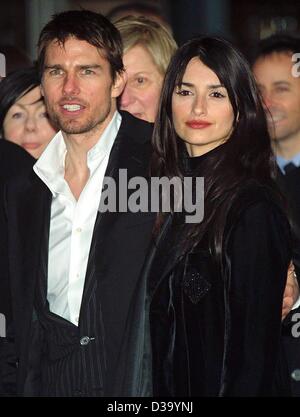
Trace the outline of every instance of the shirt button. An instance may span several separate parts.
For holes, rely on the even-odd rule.
[[[91,339],[87,336],[85,336],[80,339],[80,344],[83,346],[85,346],[89,344],[90,340]]]
[[[76,227],[76,232],[79,233],[83,232],[82,231],[82,230],[79,226],[77,229]]]
[[[296,381],[300,381],[300,369],[295,369],[292,373],[291,375],[292,379]]]

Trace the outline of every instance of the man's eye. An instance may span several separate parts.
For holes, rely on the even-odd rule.
[[[49,73],[51,76],[55,76],[60,75],[64,72],[60,69],[53,69],[49,71]]]
[[[90,75],[94,74],[94,71],[93,71],[89,69],[84,69],[83,72],[84,75]]]
[[[278,93],[286,92],[290,90],[289,89],[288,87],[277,87],[275,91]]]

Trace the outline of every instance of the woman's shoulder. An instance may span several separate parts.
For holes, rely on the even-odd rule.
[[[277,248],[278,253],[291,255],[291,229],[289,221],[283,205],[280,201],[280,196],[272,185],[268,185],[256,183],[248,183],[243,189],[239,190],[239,194],[233,203],[228,213],[225,230],[224,240],[228,253],[232,251],[239,251],[239,248],[243,248],[242,252],[252,256],[262,248],[265,249],[267,242],[272,242],[270,247]]]
[[[248,219],[250,223],[264,219],[271,220],[271,217],[276,222],[282,222],[288,225],[288,219],[285,211],[283,198],[279,191],[273,183],[268,184],[259,182],[255,180],[249,180],[242,184],[239,188],[228,212],[227,223],[229,228],[231,228],[242,220],[244,221]]]
[[[247,209],[252,206],[257,206],[262,208],[267,207],[273,207],[283,211],[283,198],[275,182],[261,183],[253,179],[250,179],[241,184],[238,189],[235,197],[232,204],[231,210],[237,210],[242,211]]]

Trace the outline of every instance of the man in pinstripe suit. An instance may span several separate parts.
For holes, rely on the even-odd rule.
[[[87,11],[68,11],[57,15],[45,26],[40,35],[38,61],[42,79],[42,90],[49,115],[60,129],[35,165],[31,175],[13,183],[7,188],[5,200],[7,221],[9,262],[18,367],[18,394],[28,396],[100,396],[117,395],[115,376],[127,318],[137,281],[151,237],[153,217],[150,213],[98,213],[104,176],[110,176],[118,182],[118,169],[126,169],[128,178],[136,176],[147,176],[152,126],[126,113],[117,111],[116,101],[124,86],[125,80],[122,58],[122,48],[119,33],[109,21],[99,14]]]

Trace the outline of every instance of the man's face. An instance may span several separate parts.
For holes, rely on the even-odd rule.
[[[70,37],[63,46],[54,40],[46,49],[45,64],[42,80],[42,92],[44,96],[49,116],[62,131],[68,134],[81,134],[89,132],[101,133],[110,121],[116,108],[115,98],[121,93],[122,89],[118,82],[113,83],[111,75],[109,62],[100,54],[98,49],[87,42]]]
[[[253,66],[253,71],[263,97],[264,103],[268,109],[267,116],[269,131],[272,138],[277,141],[282,141],[300,136],[300,78],[293,77],[292,72],[292,54],[281,52],[283,53],[274,53],[258,59]]]

